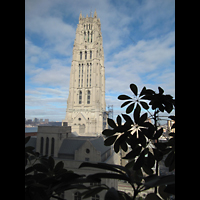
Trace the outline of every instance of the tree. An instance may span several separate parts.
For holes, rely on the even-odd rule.
[[[133,98],[126,95],[117,96],[119,100],[125,100],[121,107],[127,106],[126,110],[126,114],[118,115],[116,120],[117,125],[112,119],[108,118],[108,123],[112,129],[105,129],[102,133],[106,138],[104,142],[106,146],[114,145],[114,150],[117,154],[121,148],[126,153],[129,145],[131,149],[123,158],[129,161],[125,167],[118,165],[102,163],[95,163],[83,162],[78,168],[89,167],[103,169],[111,171],[113,173],[100,173],[92,174],[87,176],[75,174],[74,172],[66,170],[62,161],[58,162],[55,166],[55,160],[50,156],[49,158],[42,156],[37,152],[33,152],[33,147],[25,147],[25,195],[27,200],[32,199],[40,199],[47,200],[51,197],[61,199],[59,196],[63,191],[77,188],[84,190],[81,194],[83,198],[87,198],[107,189],[105,200],[135,200],[138,194],[150,188],[154,188],[154,193],[147,194],[146,200],[157,199],[155,200],[166,199],[171,194],[175,195],[175,175],[160,176],[158,172],[159,163],[165,155],[165,166],[172,172],[175,168],[175,132],[169,133],[170,139],[163,143],[159,143],[159,139],[163,133],[163,128],[159,128],[158,123],[160,117],[159,113],[167,112],[169,119],[175,120],[175,116],[169,115],[175,108],[175,99],[170,95],[165,95],[162,88],[158,86],[158,93],[145,87],[138,94],[138,87],[134,84],[130,84],[130,88],[133,93]],[[100,183],[103,178],[123,180],[128,182],[132,187],[134,192],[132,198],[124,192],[118,191],[114,188],[110,188],[103,184],[88,187],[79,183],[97,182]],[[148,111],[141,115],[141,107]],[[26,144],[30,137],[26,137],[25,142]],[[175,130],[175,122],[171,128]],[[132,119],[128,114],[133,113]],[[154,122],[152,123],[147,120],[149,118]],[[125,121],[122,125],[122,116]],[[27,168],[27,162],[31,163]],[[150,108],[154,113],[150,113]],[[155,166],[155,172],[153,169]]]

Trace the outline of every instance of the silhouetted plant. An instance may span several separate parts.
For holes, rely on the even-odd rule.
[[[105,129],[102,133],[106,138],[104,142],[106,146],[114,145],[114,150],[117,154],[121,148],[126,153],[129,145],[131,149],[123,158],[129,160],[128,164],[124,167],[119,165],[103,164],[99,163],[95,164],[83,162],[79,167],[92,167],[109,170],[116,173],[93,174],[88,176],[94,178],[110,178],[124,180],[128,182],[132,187],[134,192],[132,197],[128,196],[126,193],[110,188],[106,194],[105,200],[112,199],[128,200],[135,199],[138,194],[139,193],[151,188],[155,188],[154,193],[151,193],[146,196],[146,200],[166,198],[171,194],[175,195],[175,175],[159,176],[158,172],[159,162],[163,159],[163,155],[167,155],[164,162],[166,167],[171,171],[175,169],[175,133],[171,132],[170,134],[171,138],[166,142],[160,143],[159,139],[163,133],[163,128],[158,128],[159,112],[167,112],[169,115],[175,107],[175,99],[170,95],[165,95],[164,90],[160,87],[158,87],[158,93],[150,89],[143,88],[138,96],[138,87],[134,84],[130,84],[130,88],[134,95],[133,98],[124,94],[117,97],[120,100],[127,100],[120,106],[122,107],[127,106],[126,111],[127,114],[122,114],[123,119],[126,121],[122,125],[122,118],[118,114],[115,124],[114,120],[108,118],[108,124],[113,129]],[[141,107],[148,111],[141,115]],[[148,114],[150,115],[149,118],[153,120],[153,124],[148,121]],[[175,121],[175,116],[167,116],[171,119]],[[150,108],[154,111],[151,115],[148,109]],[[133,121],[128,114],[133,113]],[[171,128],[171,129],[175,129],[175,122]],[[88,193],[86,191],[82,197]],[[155,172],[153,169],[155,165]]]
[[[102,133],[106,138],[104,142],[105,146],[110,146],[114,144],[114,150],[117,154],[121,148],[126,153],[129,147],[132,149],[122,158],[129,161],[126,166],[102,163],[95,163],[83,162],[78,168],[89,167],[102,169],[111,171],[113,173],[97,173],[86,176],[77,174],[71,171],[64,169],[64,163],[61,161],[56,164],[52,157],[41,156],[38,152],[34,152],[32,147],[25,147],[25,196],[27,200],[47,200],[53,197],[62,200],[59,196],[62,192],[72,189],[79,189],[84,191],[81,194],[84,199],[88,198],[106,189],[105,200],[133,200],[137,197],[138,193],[142,192],[151,188],[155,188],[154,192],[147,195],[145,200],[152,200],[167,199],[170,194],[175,195],[175,175],[160,176],[158,172],[159,163],[165,154],[165,165],[171,173],[175,168],[175,132],[168,133],[171,138],[164,142],[160,143],[159,140],[163,133],[163,128],[158,128],[159,112],[167,112],[169,115],[175,107],[175,99],[170,95],[165,95],[162,88],[158,86],[158,93],[150,89],[143,88],[139,95],[137,86],[131,83],[130,88],[134,95],[133,98],[126,95],[119,95],[118,100],[129,100],[122,103],[121,107],[127,106],[126,111],[127,114],[121,114],[126,123],[122,124],[122,118],[118,114],[115,124],[114,120],[108,118],[108,123],[112,129],[105,129]],[[101,183],[102,178],[122,180],[126,181],[133,187],[133,196],[131,197],[127,194],[112,187],[110,188],[103,184],[95,186],[85,186],[81,184],[95,182]],[[141,115],[141,107],[148,111]],[[167,117],[175,121],[175,116],[169,116]],[[148,113],[150,118],[154,123],[148,122]],[[26,144],[31,137],[24,138]],[[171,128],[175,130],[175,122]],[[151,115],[149,108],[154,111]],[[128,116],[132,111],[133,117]],[[155,171],[153,170],[155,166]]]

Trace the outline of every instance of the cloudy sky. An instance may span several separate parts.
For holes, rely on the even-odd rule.
[[[139,88],[139,92],[143,86],[157,90],[158,86],[162,87],[167,94],[175,95],[175,0],[71,0],[25,0],[25,117],[28,119],[38,118],[48,119],[51,121],[62,121],[65,117],[66,112],[72,54],[73,45],[80,12],[84,17],[91,12],[93,17],[95,9],[101,22],[101,28],[103,40],[106,89],[106,105],[113,105],[115,119],[118,114],[125,112],[125,108],[120,108],[120,104],[124,103],[116,98],[121,94],[131,94],[129,87],[130,83],[135,83]]]

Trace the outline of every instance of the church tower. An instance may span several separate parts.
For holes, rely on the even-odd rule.
[[[85,136],[95,136],[101,134],[106,127],[107,116],[105,98],[105,73],[104,60],[103,41],[101,31],[101,25],[100,20],[97,16],[96,9],[93,16],[88,17],[88,14],[85,19],[80,12],[79,23],[76,30],[76,37],[74,42],[73,51],[73,57],[71,66],[70,81],[69,93],[67,101],[66,117],[63,121],[63,125],[67,122],[69,127],[70,125],[73,133],[75,131],[78,135]]]

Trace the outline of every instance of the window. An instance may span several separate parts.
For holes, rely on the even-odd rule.
[[[90,59],[92,59],[92,51],[90,51]]]
[[[51,156],[54,157],[54,145],[55,141],[53,137],[51,143]]]
[[[89,34],[90,34],[88,30],[88,43],[89,41]]]
[[[49,156],[48,155],[49,143],[49,138],[47,136],[46,140],[46,144],[45,155]]]
[[[82,60],[82,50],[80,53],[80,60]]]
[[[87,147],[86,152],[88,155],[90,152],[90,151]]]
[[[41,137],[40,150],[40,154],[43,155],[43,149],[44,139],[45,138]]]
[[[88,162],[89,162],[89,158],[85,158],[85,161]]]
[[[81,194],[78,192],[77,191],[74,195],[74,200],[81,200]]]
[[[85,51],[85,61],[87,58],[87,51]]]
[[[89,90],[88,89],[87,96],[87,104],[90,104],[90,95],[91,95]]]
[[[82,102],[82,91],[79,91],[79,104],[83,103]]]
[[[85,41],[86,34],[85,30],[84,33],[84,39]]]

